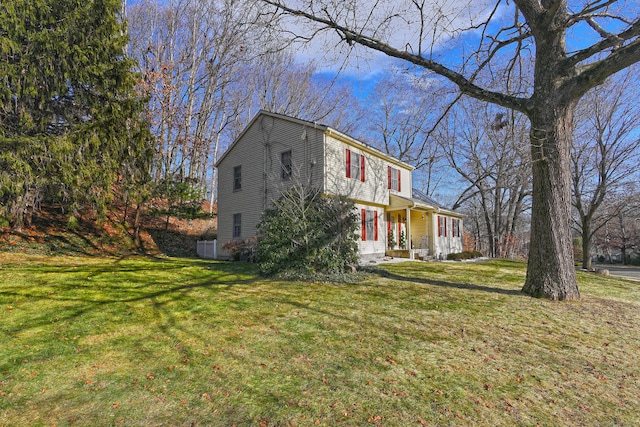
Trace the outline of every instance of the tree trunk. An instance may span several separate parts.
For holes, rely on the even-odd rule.
[[[136,207],[134,223],[134,242],[135,246],[139,249],[142,249],[142,246],[140,238],[141,219],[142,203],[138,203]]]
[[[590,270],[592,266],[591,253],[591,227],[590,223],[592,218],[587,219],[589,220],[583,221],[582,228],[582,269]]]
[[[554,300],[571,300],[580,298],[575,271],[570,224],[571,202],[570,171],[569,165],[573,117],[575,103],[563,103],[560,96],[547,91],[545,100],[537,102],[541,106],[530,113],[531,127],[530,136],[533,174],[532,219],[530,249],[526,280],[522,292],[535,297],[542,297]]]

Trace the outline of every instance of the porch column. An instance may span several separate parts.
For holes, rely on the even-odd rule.
[[[406,240],[406,244],[409,251],[409,259],[413,260],[412,244],[411,223],[411,213],[410,208],[406,208],[405,210],[407,235]]]

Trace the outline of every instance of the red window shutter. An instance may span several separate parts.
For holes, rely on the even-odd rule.
[[[391,189],[392,187],[392,170],[391,166],[388,166],[388,189]]]
[[[400,193],[401,189],[401,172],[398,168],[397,172],[398,176],[398,190]]]
[[[441,232],[442,228],[441,230],[441,218],[442,220],[441,216],[438,216],[438,235],[440,238],[442,234]]]
[[[444,235],[446,238],[447,234],[447,218],[445,217],[443,217],[444,227]]]
[[[349,178],[351,177],[351,151],[348,149],[346,149],[346,177]]]
[[[378,214],[375,210],[374,213],[374,241],[378,241]]]
[[[361,211],[361,230],[362,241],[366,241],[366,211],[367,210],[363,209]]]
[[[362,155],[360,155],[360,159],[361,177],[361,181],[364,182],[365,182],[365,157]]]

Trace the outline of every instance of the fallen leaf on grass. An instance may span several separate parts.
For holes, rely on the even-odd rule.
[[[378,415],[374,415],[368,419],[368,422],[373,422],[378,423],[376,422],[380,421],[384,420],[384,417]]]

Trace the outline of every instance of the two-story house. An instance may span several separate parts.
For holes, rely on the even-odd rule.
[[[223,249],[226,242],[251,238],[256,235],[261,213],[294,182],[302,180],[326,194],[343,195],[353,200],[360,215],[359,251],[362,259],[383,257],[387,255],[410,258],[428,256],[443,257],[449,253],[462,251],[462,215],[446,209],[412,189],[412,166],[382,152],[328,126],[264,111],[260,111],[218,161],[218,229],[217,250],[219,258],[228,258],[230,254]]]

